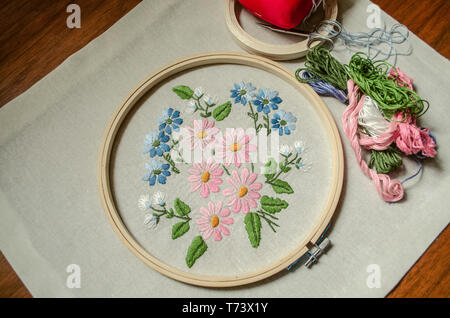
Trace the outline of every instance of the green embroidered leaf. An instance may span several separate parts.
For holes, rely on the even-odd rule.
[[[258,247],[261,239],[261,224],[260,217],[257,213],[251,212],[246,215],[244,220],[245,226],[245,228],[248,234],[248,237],[253,247],[256,248]]]
[[[285,181],[283,181],[278,179],[271,183],[273,189],[276,193],[280,194],[284,193],[289,194],[295,193],[294,192],[291,186]]]
[[[260,201],[262,209],[263,209],[267,212],[272,214],[277,213],[284,209],[288,207],[288,203],[284,200],[277,198],[267,197],[269,196],[263,195]]]
[[[216,121],[221,121],[226,118],[230,114],[232,106],[231,102],[227,102],[221,105],[214,109],[213,114],[214,119],[218,120]]]
[[[186,100],[191,99],[194,93],[192,89],[187,86],[181,85],[180,86],[176,86],[172,88],[173,92],[174,92],[182,99]]]
[[[267,180],[268,180],[272,179],[275,175],[277,169],[277,165],[276,161],[272,158],[270,158],[268,162],[264,165],[264,173]]]
[[[194,264],[197,259],[202,256],[207,249],[208,248],[201,236],[196,236],[193,240],[191,244],[188,249],[186,257],[186,263],[189,268],[191,268]]]
[[[291,167],[282,165],[282,167],[280,164],[280,170],[285,173],[289,172],[292,168]]]
[[[189,231],[190,228],[189,221],[185,221],[187,222],[180,222],[173,225],[172,230],[172,239],[176,239],[184,234]]]
[[[191,212],[191,208],[185,203],[178,198],[177,197],[174,203],[174,207],[178,215],[183,216],[187,215]]]

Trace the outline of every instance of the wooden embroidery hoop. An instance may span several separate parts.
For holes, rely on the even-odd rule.
[[[264,279],[281,271],[307,252],[309,244],[315,244],[330,221],[333,215],[339,200],[343,182],[344,165],[342,144],[336,125],[329,111],[316,93],[307,85],[298,82],[290,70],[275,62],[265,58],[243,53],[220,52],[201,54],[179,60],[156,71],[141,83],[124,101],[115,112],[107,127],[100,151],[98,166],[98,183],[103,206],[113,228],[119,237],[130,250],[145,263],[154,269],[171,278],[190,284],[209,287],[226,287],[237,286],[252,283]],[[110,184],[110,159],[117,132],[129,112],[144,94],[167,78],[183,71],[201,66],[215,64],[233,64],[251,66],[272,73],[294,87],[312,103],[325,127],[331,147],[333,167],[330,193],[325,206],[312,230],[303,242],[293,251],[283,258],[260,270],[251,273],[227,277],[198,275],[182,271],[171,266],[154,257],[139,244],[125,226],[116,207]]]
[[[225,20],[228,28],[236,42],[244,49],[249,52],[269,58],[273,60],[291,60],[305,56],[308,50],[306,38],[299,42],[287,45],[278,45],[266,43],[251,36],[242,28],[236,16],[236,0],[224,0],[225,4]],[[326,8],[324,14],[324,19],[329,20],[336,20],[338,11],[338,7],[337,0],[324,0],[326,3]],[[316,42],[311,45],[313,47],[320,43]]]

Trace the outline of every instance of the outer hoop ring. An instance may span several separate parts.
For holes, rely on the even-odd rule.
[[[303,41],[297,43],[286,45],[276,45],[263,42],[251,36],[240,26],[235,13],[235,6],[236,0],[224,0],[225,11],[224,11],[226,24],[230,32],[234,39],[242,48],[251,53],[263,56],[275,60],[291,60],[305,56],[308,50],[308,39],[304,39]],[[324,19],[329,20],[336,20],[338,11],[338,7],[337,0],[327,0],[327,2]],[[310,45],[313,47],[320,43],[317,42]]]
[[[163,67],[152,74],[135,89],[130,94],[118,108],[112,117],[107,127],[99,154],[98,169],[98,178],[99,190],[103,206],[110,222],[117,235],[132,252],[145,263],[154,269],[171,278],[190,284],[209,287],[226,287],[237,286],[252,283],[269,277],[284,269],[305,253],[308,249],[307,244],[316,242],[334,214],[342,189],[344,168],[343,151],[340,137],[335,123],[329,111],[315,92],[307,85],[298,82],[292,72],[281,65],[265,58],[243,53],[223,52],[216,53],[206,53],[185,58]],[[191,274],[177,269],[163,262],[150,254],[135,240],[124,224],[116,207],[110,184],[110,159],[116,135],[122,123],[129,112],[143,95],[162,81],[179,72],[201,66],[214,64],[234,64],[251,66],[271,73],[279,77],[292,86],[309,99],[314,106],[325,127],[331,145],[333,164],[331,191],[319,219],[305,240],[293,251],[286,256],[263,269],[251,273],[233,276],[211,276]]]

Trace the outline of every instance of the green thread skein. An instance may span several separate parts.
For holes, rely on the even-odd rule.
[[[389,71],[393,66],[384,61],[371,61],[368,56],[362,53],[355,53],[352,57],[349,63],[346,67],[350,76],[364,94],[368,95],[376,101],[385,118],[389,120],[399,111],[403,112],[405,120],[408,113],[418,118],[425,113],[428,107],[428,102],[424,100],[414,91],[405,86],[400,86],[388,76]]]
[[[405,86],[400,86],[390,78],[388,74],[390,69],[394,67],[385,61],[372,61],[365,53],[357,53],[353,55],[348,65],[342,64],[332,56],[328,49],[320,46],[316,46],[307,53],[306,58],[305,67],[297,69],[296,74],[297,79],[301,82],[306,83],[319,79],[323,80],[332,85],[337,89],[346,90],[347,86],[347,82],[350,78],[356,83],[363,93],[369,96],[376,101],[383,115],[387,120],[391,120],[392,116],[399,111],[403,112],[405,120],[408,113],[417,118],[424,114],[428,110],[429,103],[421,98],[417,93]],[[313,75],[313,78],[305,79],[300,76],[301,71],[307,71]]]
[[[328,50],[320,46],[317,46],[307,52],[305,66],[306,67],[297,69],[296,73],[296,78],[301,82],[306,83],[312,81],[317,81],[314,78],[319,78],[329,83],[338,89],[345,90],[347,89],[347,83],[350,77],[344,66],[332,56]],[[310,79],[303,79],[299,74],[303,71],[307,71],[315,77]]]
[[[377,172],[383,174],[387,174],[399,168],[402,164],[402,159],[399,153],[394,149],[394,148],[390,147],[384,151],[371,150],[371,156],[368,165],[372,170],[373,166]]]

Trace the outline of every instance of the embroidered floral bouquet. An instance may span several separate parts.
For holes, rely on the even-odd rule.
[[[218,98],[207,94],[200,88],[193,89],[183,85],[173,87],[173,92],[186,102],[185,111],[195,118],[188,123],[179,109],[169,108],[163,111],[157,122],[154,130],[145,137],[143,153],[151,160],[145,164],[147,171],[143,178],[155,193],[141,195],[138,205],[140,209],[152,212],[146,214],[144,223],[150,228],[158,226],[166,226],[173,240],[179,240],[190,231],[198,231],[199,235],[195,236],[187,249],[185,261],[189,269],[203,255],[211,244],[218,244],[226,237],[232,235],[233,227],[244,226],[251,246],[257,249],[262,238],[262,229],[266,224],[273,232],[277,231],[280,213],[289,206],[289,196],[295,192],[285,178],[289,174],[308,170],[309,166],[305,162],[303,142],[298,141],[293,145],[278,146],[280,139],[295,132],[297,121],[296,115],[281,109],[283,102],[277,91],[266,89],[257,89],[250,83],[235,84],[230,91],[231,101],[219,104]],[[164,186],[171,183],[171,176],[184,170],[189,174],[181,188],[185,188],[173,202],[168,202]],[[267,141],[271,137],[272,150],[276,145],[276,153],[257,166],[257,153],[267,153]],[[237,113],[237,116],[248,117],[248,127],[234,129],[230,113]],[[194,197],[198,208],[193,208],[187,204],[185,196]],[[236,224],[236,217],[239,213],[244,215],[242,225]],[[216,123],[223,122],[229,128],[220,129]]]

